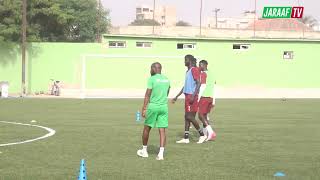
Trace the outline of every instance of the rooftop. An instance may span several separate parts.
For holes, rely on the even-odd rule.
[[[288,42],[286,41],[295,42],[320,42],[320,39],[293,39],[295,38],[289,39],[282,39],[268,38],[270,39],[262,38],[226,38],[206,37],[192,37],[172,36],[168,36],[148,35],[133,35],[135,34],[129,35],[130,34],[122,35],[108,34],[104,34],[103,37],[106,38],[112,37],[113,38],[139,38],[158,39],[173,39],[192,40],[206,40],[225,41],[279,41],[279,42],[283,41]]]

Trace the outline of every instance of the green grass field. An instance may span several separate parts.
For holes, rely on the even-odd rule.
[[[158,131],[152,131],[149,146],[149,159],[141,159],[137,157],[136,152],[141,145],[141,135],[143,124],[135,122],[135,112],[141,108],[142,100],[96,100],[42,99],[9,99],[0,101],[0,120],[27,123],[36,119],[37,124],[56,129],[56,134],[49,138],[31,143],[4,147],[0,147],[0,180],[68,180],[77,178],[81,158],[86,159],[88,180],[119,180],[126,179],[135,180],[166,179],[201,180],[267,180],[272,179],[289,180],[319,180],[320,173],[320,100],[218,100],[215,112],[211,114],[218,136],[216,141],[203,144],[195,144],[198,136],[194,129],[192,129],[192,144],[175,144],[176,140],[183,136],[183,106],[182,101],[175,105],[170,105],[170,114],[167,144],[165,155],[166,160],[160,162],[155,160],[158,149]],[[44,135],[45,131],[41,129],[0,123],[0,144],[19,141],[38,137]],[[286,177],[272,177],[277,170],[286,173]]]

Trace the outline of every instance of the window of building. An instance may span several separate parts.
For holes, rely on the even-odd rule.
[[[250,44],[233,44],[233,49],[236,50],[249,50],[250,46]]]
[[[178,43],[177,45],[177,49],[195,49],[196,47],[196,43]]]
[[[136,42],[136,47],[143,48],[151,48],[152,46],[152,42]]]
[[[149,12],[149,8],[143,8],[143,12]]]
[[[161,17],[164,21],[165,17],[165,16],[161,16]]]
[[[283,55],[283,59],[288,60],[293,59],[293,51],[284,51]]]
[[[140,8],[136,8],[136,12],[139,13],[143,12],[142,11],[142,9]]]
[[[109,41],[109,47],[112,48],[125,48],[126,46],[126,42],[124,41]]]

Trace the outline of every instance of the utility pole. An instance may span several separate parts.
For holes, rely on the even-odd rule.
[[[21,95],[23,98],[26,94],[26,39],[27,21],[26,15],[27,13],[27,0],[22,0],[22,23],[21,27],[22,31],[22,42],[21,47],[22,53],[21,51],[22,57],[22,83]]]
[[[200,3],[200,36],[202,36],[202,12],[203,0],[201,0]]]
[[[155,32],[155,12],[156,0],[154,0],[153,3],[153,26],[152,33],[154,36]]]
[[[254,28],[253,26],[254,34],[254,39],[256,36],[256,19],[257,5],[257,0],[253,0],[255,1],[254,8],[255,8],[254,13]]]
[[[215,11],[215,28],[218,28],[218,12],[221,10],[219,8],[215,8],[214,13]]]
[[[96,41],[99,43],[101,43],[101,34],[100,30],[101,22],[101,10],[102,6],[101,4],[101,0],[98,0],[98,5],[97,9],[98,7],[97,18],[97,30]]]

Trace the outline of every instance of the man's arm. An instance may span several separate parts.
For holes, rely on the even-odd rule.
[[[171,102],[174,103],[176,102],[178,98],[183,92],[184,87],[183,86],[180,92],[179,92],[175,98],[173,98]]]
[[[192,96],[190,100],[190,103],[193,104],[195,96],[198,95],[201,84],[200,79],[200,72],[198,68],[195,67],[191,69],[192,75],[196,83],[196,87],[194,93],[193,92]]]
[[[196,88],[190,100],[190,103],[193,104],[193,103],[195,99],[194,99],[197,94],[199,93],[199,91],[201,84],[199,79],[197,79],[196,82]]]
[[[145,94],[144,103],[142,109],[142,117],[144,117],[145,119],[146,113],[147,106],[150,100],[151,92],[152,94],[152,89],[147,89]]]

